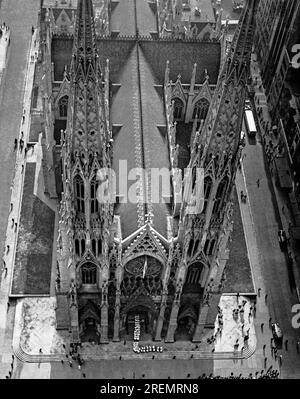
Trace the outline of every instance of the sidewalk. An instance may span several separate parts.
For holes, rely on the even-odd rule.
[[[6,71],[6,67],[8,62],[10,46],[10,30],[8,26],[0,27],[2,31],[2,36],[0,39],[0,104],[1,102],[3,93],[3,89],[2,86],[5,79]]]
[[[252,303],[247,297],[240,296],[238,301],[241,306],[244,300],[244,321],[240,317],[235,321],[232,316],[232,310],[237,307],[237,296],[230,295],[221,297],[220,306],[222,310],[224,324],[221,334],[217,332],[219,325],[216,319],[214,330],[209,330],[198,345],[188,341],[177,341],[173,343],[153,342],[150,335],[146,334],[143,340],[139,342],[139,346],[162,346],[164,352],[134,353],[132,337],[123,342],[111,342],[106,345],[99,345],[95,343],[84,343],[80,351],[82,358],[89,360],[104,360],[119,359],[120,355],[124,359],[140,359],[151,360],[153,355],[158,359],[171,359],[175,356],[179,359],[209,359],[213,360],[220,359],[246,359],[254,353],[256,346],[256,338],[254,329],[253,318],[249,316],[249,310]],[[55,313],[56,302],[55,298],[32,298],[19,299],[16,308],[13,338],[13,346],[14,354],[23,362],[37,363],[58,362],[66,359],[65,353],[69,351],[69,339],[67,331],[56,330]],[[249,345],[243,343],[243,339],[249,329]],[[210,339],[213,333],[216,337],[216,341],[209,344],[206,339]],[[239,347],[234,351],[234,344],[239,340]],[[244,323],[244,329],[241,328]]]
[[[279,142],[279,133],[277,137],[272,133],[267,132],[271,127],[271,118],[269,113],[266,95],[263,87],[259,69],[256,63],[256,56],[252,55],[253,62],[251,64],[251,73],[253,80],[253,86],[255,91],[255,95],[253,103],[253,110],[256,114],[263,145],[265,150],[267,149],[270,141],[271,141],[276,149]],[[293,216],[290,210],[291,205],[290,201],[285,198],[283,192],[276,185],[275,173],[272,170],[276,168],[274,163],[277,155],[274,150],[271,162],[267,162],[269,167],[270,179],[272,182],[273,190],[277,204],[277,210],[282,228],[287,233],[289,232],[290,226],[293,226]],[[289,243],[288,252],[293,260],[293,264],[292,267],[295,280],[297,295],[300,303],[300,266],[299,262],[300,256],[300,250],[296,248],[295,244]],[[259,117],[259,111],[261,114]]]
[[[264,369],[264,359],[267,358],[267,368],[272,366],[274,370],[279,369],[278,361],[277,363],[271,353],[270,341],[272,337],[271,330],[268,325],[270,315],[268,307],[264,300],[264,296],[267,291],[261,271],[261,261],[256,238],[253,218],[249,200],[245,204],[241,202],[240,194],[238,195],[239,203],[244,230],[245,237],[254,286],[256,290],[260,289],[260,293],[257,297],[257,306],[256,317],[254,318],[255,332],[257,341],[255,353],[251,357],[234,362],[230,361],[216,361],[214,367],[214,373],[223,376],[229,376],[232,371],[235,375],[241,372],[245,377],[250,373],[255,374],[255,372],[260,371]],[[242,191],[249,197],[244,172],[243,165],[242,170],[237,172],[236,179],[236,187],[238,194]],[[265,324],[262,331],[261,324]],[[266,345],[265,350],[262,349]]]
[[[24,172],[26,160],[24,157],[24,149],[29,136],[30,126],[30,113],[31,97],[34,74],[35,66],[35,62],[30,62],[31,57],[35,52],[38,47],[38,42],[34,48],[34,39],[38,40],[39,35],[37,29],[31,39],[31,45],[27,60],[27,70],[25,80],[25,88],[23,104],[24,114],[24,122],[22,117],[20,126],[19,139],[24,140],[24,147],[22,152],[20,152],[20,146],[16,150],[16,155],[15,174],[11,189],[11,209],[8,222],[6,235],[5,252],[3,259],[5,262],[5,268],[3,265],[0,289],[0,345],[2,356],[2,360],[0,366],[0,378],[4,378],[8,373],[13,351],[7,336],[8,321],[12,315],[14,316],[14,306],[10,306],[9,298],[14,267],[15,252],[18,234],[19,220],[23,187]]]

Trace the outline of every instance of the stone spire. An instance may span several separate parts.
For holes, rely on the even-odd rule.
[[[231,226],[231,195],[242,146],[240,136],[242,120],[245,105],[246,85],[250,70],[250,60],[253,36],[256,0],[248,0],[243,13],[224,66],[221,71],[205,122],[200,134],[195,135],[189,166],[190,175],[187,174],[187,187],[191,187],[191,194],[188,199],[192,207],[193,212],[189,212],[189,204],[183,203],[181,208],[178,239],[182,244],[182,255],[176,277],[177,289],[172,306],[169,325],[165,341],[173,343],[181,301],[182,283],[188,277],[188,268],[199,260],[206,269],[201,285],[204,289],[198,319],[193,337],[193,342],[200,342],[202,338],[202,333],[207,322],[210,311],[210,320],[215,319],[217,308],[209,303],[211,296],[218,304],[220,293],[220,286],[227,258],[226,247]],[[206,253],[205,244],[210,245],[213,241],[218,243],[214,248],[210,257]],[[197,178],[197,168],[204,168],[204,174]],[[203,187],[203,194],[198,195],[200,182],[204,182]]]
[[[71,69],[71,76],[70,105],[68,113],[67,132],[67,138],[71,146],[71,151],[73,154],[73,162],[76,156],[78,156],[85,169],[95,155],[99,163],[98,167],[106,166],[109,164],[108,143],[110,139],[107,112],[107,107],[105,107],[105,91],[103,85],[103,77],[100,68],[99,57],[97,51],[92,0],[79,0],[78,3]],[[84,172],[88,174],[90,170]]]
[[[227,157],[236,155],[240,142],[240,134],[246,94],[247,89],[246,85],[249,74],[251,53],[253,39],[254,27],[255,8],[256,2],[253,0],[248,0],[248,4],[245,7],[231,45],[224,65],[219,77],[217,85],[202,132],[200,141],[201,149],[200,154],[201,160],[200,165],[205,167],[210,160],[212,156]]]
[[[98,55],[96,45],[96,39],[94,23],[93,7],[92,0],[79,0],[78,4],[75,30],[73,50],[73,60],[76,71],[79,71],[79,67],[81,67],[84,74],[87,75],[90,66],[96,69]]]

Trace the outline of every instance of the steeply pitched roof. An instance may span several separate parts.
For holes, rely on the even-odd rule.
[[[151,31],[152,32],[157,32],[157,27],[156,16],[151,9],[149,4],[149,0],[137,0],[136,3],[137,23],[140,36],[149,36]]]
[[[220,64],[221,48],[220,44],[216,42],[183,41],[175,40],[141,40],[139,43],[148,64],[150,65],[157,83],[163,84],[166,65],[166,61],[170,60],[170,80],[176,81],[178,74],[180,74],[182,83],[190,83],[191,75],[194,63],[197,63],[196,83],[203,83],[204,75],[204,70],[207,69],[210,79],[210,84],[216,84],[218,76]],[[130,52],[135,44],[135,40],[131,40],[119,38],[115,39],[107,38],[97,38],[97,45],[102,71],[108,57],[110,60],[110,78],[113,83],[119,83],[119,76],[129,56]],[[65,65],[71,65],[72,46],[73,42],[72,37],[61,37],[55,36],[52,40],[52,60],[54,63],[54,70],[55,80],[62,80]]]
[[[150,36],[150,32],[157,32],[156,16],[151,9],[148,0],[137,0],[136,2],[131,0],[120,0],[117,5],[114,6],[112,10],[110,22],[111,26],[111,31],[119,31],[120,35],[131,36],[137,35],[136,34],[135,26],[137,21],[137,27],[140,35],[145,36]]]
[[[111,106],[111,123],[123,125],[114,138],[114,148],[113,167],[119,176],[119,160],[127,160],[128,173],[132,168],[143,167],[143,156],[145,161],[145,168],[160,168],[164,167],[169,168],[168,150],[166,138],[162,136],[156,125],[165,125],[164,107],[163,103],[154,86],[154,81],[151,70],[148,65],[142,53],[140,51],[139,65],[137,61],[136,47],[134,47],[131,52],[119,76],[119,82],[121,86],[113,98]],[[126,203],[117,205],[117,211],[121,217],[121,225],[123,238],[125,238],[144,224],[144,218],[145,208],[131,203]],[[168,207],[164,204],[154,204],[153,209],[154,216],[153,227],[161,234],[166,236],[166,217],[168,213]],[[135,182],[133,180],[128,188]]]
[[[118,4],[113,7],[110,20],[110,28],[112,32],[117,31],[122,35],[131,36],[135,35],[135,18],[133,5],[133,1],[129,0],[120,0]]]
[[[170,63],[170,79],[175,82],[179,73],[180,74],[182,83],[190,83],[194,63],[197,63],[196,83],[202,83],[204,78],[204,70],[207,69],[210,79],[210,84],[216,84],[218,77],[219,69],[220,65],[221,47],[218,42],[211,42],[163,40],[157,41],[141,41],[141,47],[147,61],[151,67],[159,83],[163,83],[164,79],[166,64],[168,59]]]
[[[112,45],[112,40],[99,39],[97,43],[98,50],[98,54],[100,54],[100,61],[103,71],[106,59],[110,60],[109,68],[110,72],[110,80],[114,83],[119,83],[120,76],[124,67],[124,66],[128,59],[135,44],[135,41],[129,40],[115,39]]]

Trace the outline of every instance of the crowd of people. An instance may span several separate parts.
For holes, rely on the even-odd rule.
[[[241,372],[239,375],[234,375],[233,371],[229,376],[222,376],[218,375],[216,376],[212,373],[208,375],[204,373],[200,376],[197,378],[202,379],[279,379],[280,374],[278,370],[273,370],[271,366],[267,371],[261,370],[261,372],[257,371],[256,373],[251,373],[247,376],[243,376]]]
[[[240,194],[241,202],[246,203],[247,199],[247,195],[241,190]]]
[[[13,354],[12,357],[11,368],[5,378],[7,379],[11,379],[12,377],[12,376],[14,365],[15,356]]]
[[[63,343],[63,348],[65,349],[66,353],[65,355],[68,363],[71,368],[73,367],[73,362],[76,362],[78,370],[81,371],[82,366],[86,363],[85,362],[78,351],[78,348],[83,346],[82,345],[81,343],[72,343],[71,342],[69,351],[67,351],[67,349],[65,345]],[[86,374],[83,372],[82,374],[83,378],[86,378]],[[66,362],[62,359],[61,362],[63,364]]]
[[[0,26],[0,40],[2,37],[4,32],[8,32],[9,31],[9,27],[7,26],[5,22],[3,22]],[[6,36],[5,41],[7,41],[7,37]]]

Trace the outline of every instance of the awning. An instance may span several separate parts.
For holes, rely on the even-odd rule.
[[[285,157],[280,157],[275,159],[275,164],[278,175],[280,186],[283,188],[291,189],[293,188],[293,184],[288,165],[287,161]]]

